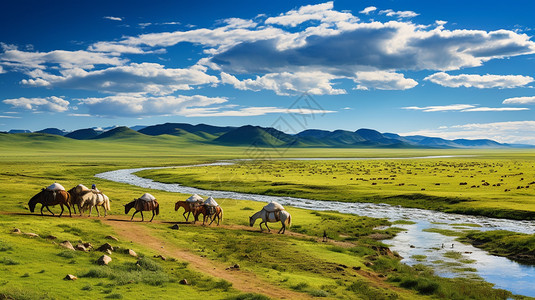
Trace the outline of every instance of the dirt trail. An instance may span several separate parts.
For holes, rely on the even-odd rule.
[[[140,222],[127,222],[121,219],[103,219],[103,222],[113,227],[121,239],[144,245],[165,256],[173,257],[183,261],[188,262],[190,267],[202,273],[226,280],[232,283],[232,287],[246,293],[255,293],[262,294],[275,299],[309,299],[313,297],[306,294],[299,293],[284,289],[265,281],[254,274],[243,270],[226,270],[230,266],[197,255],[188,250],[182,249],[165,242],[163,239],[152,235],[149,229]]]

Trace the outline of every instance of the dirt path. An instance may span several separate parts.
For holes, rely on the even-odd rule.
[[[275,299],[308,299],[313,297],[306,294],[299,293],[284,289],[257,277],[256,275],[250,272],[242,270],[226,270],[229,266],[197,255],[188,250],[182,249],[167,243],[162,239],[151,234],[150,229],[139,222],[127,222],[121,219],[103,219],[104,223],[112,226],[121,239],[131,241],[148,247],[165,256],[173,257],[189,263],[189,266],[195,270],[205,274],[220,278],[232,283],[232,287],[246,293],[255,293],[262,294]]]

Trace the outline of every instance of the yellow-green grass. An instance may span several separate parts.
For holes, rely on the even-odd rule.
[[[476,157],[428,159],[343,161],[264,161],[242,162],[229,166],[217,166],[140,171],[138,175],[163,182],[174,182],[207,189],[228,190],[251,193],[353,202],[381,202],[410,207],[416,207],[453,212],[522,219],[535,219],[535,154],[530,152],[502,154],[486,152]]]
[[[113,228],[99,222],[97,218],[42,217],[27,210],[27,201],[41,188],[57,181],[68,188],[81,183],[88,185],[94,183],[111,198],[112,215],[124,215],[122,205],[146,192],[156,196],[161,205],[161,213],[155,220],[183,221],[181,214],[174,211],[174,202],[190,196],[141,188],[94,178],[95,173],[122,168],[180,165],[235,158],[248,158],[248,148],[211,146],[177,142],[173,136],[154,140],[154,144],[124,140],[102,141],[76,141],[46,137],[41,141],[1,136],[0,153],[2,190],[0,194],[0,211],[4,212],[0,224],[0,268],[5,275],[0,282],[0,293],[15,298],[54,298],[58,299],[79,298],[98,299],[107,297],[180,299],[240,297],[240,292],[215,278],[201,274],[186,266],[180,259],[154,262],[162,267],[147,281],[139,280],[142,270],[134,269],[136,260],[120,252],[113,253],[111,267],[99,267],[94,262],[100,254],[75,252],[73,257],[45,237],[50,234],[59,238],[55,242],[66,240],[90,242],[97,246],[107,241],[104,236],[115,235]],[[312,295],[340,298],[364,298],[377,299],[395,296],[404,299],[421,298],[425,287],[413,286],[395,289],[408,277],[435,284],[434,295],[455,285],[451,279],[438,278],[429,273],[400,265],[397,258],[377,253],[381,245],[369,237],[374,234],[391,235],[396,233],[394,229],[372,230],[378,225],[385,225],[386,221],[328,212],[319,213],[288,207],[293,217],[294,230],[305,235],[283,236],[246,231],[239,225],[247,225],[249,216],[264,205],[255,202],[218,199],[225,211],[224,224],[235,226],[230,228],[181,225],[179,231],[170,230],[170,224],[142,224],[156,236],[166,239],[175,246],[196,251],[204,248],[208,258],[231,264],[237,262],[245,269],[273,284]],[[358,149],[342,149],[334,151],[319,149],[289,149],[293,156],[363,156],[376,157],[424,155],[422,151],[386,151],[368,152]],[[465,281],[465,286],[473,286],[475,290],[465,289],[455,292],[466,298],[481,294],[503,299],[511,293],[494,290],[487,284]],[[149,259],[158,252],[140,243],[122,241],[111,243],[124,249],[131,248]],[[343,245],[330,245],[316,241],[326,229],[331,237]],[[9,233],[14,228],[39,234],[41,238],[30,238]],[[61,280],[69,272],[80,278],[74,282]],[[184,278],[197,283],[190,286],[179,285],[177,281]],[[393,278],[390,284],[381,284],[378,275]],[[358,273],[353,266],[370,273]],[[363,264],[374,261],[371,269]],[[164,138],[168,138],[168,144],[159,144]],[[278,230],[281,225],[273,225],[271,229]],[[268,264],[255,261],[269,259]],[[59,207],[53,207],[53,211],[59,214]],[[273,149],[266,149],[271,153],[278,153]]]

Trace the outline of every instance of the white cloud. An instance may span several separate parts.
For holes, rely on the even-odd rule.
[[[7,119],[19,119],[22,117],[14,116],[10,116],[0,115],[0,118]]]
[[[294,27],[308,21],[319,21],[325,23],[350,22],[357,22],[358,18],[347,12],[339,12],[333,10],[333,1],[315,5],[309,5],[303,6],[296,10],[292,10],[286,13],[284,13],[276,17],[271,17],[265,20],[265,24],[273,24]]]
[[[450,75],[444,72],[439,72],[426,77],[423,79],[447,87],[473,87],[482,89],[485,88],[514,88],[524,86],[534,81],[533,77],[518,75],[484,75],[470,74]]]
[[[399,134],[404,136],[411,135],[421,135],[437,137],[448,139],[458,139],[462,138],[469,139],[491,139],[503,143],[518,143],[531,144],[535,145],[535,121],[511,121],[507,122],[475,123],[450,126],[442,126],[438,129],[422,130],[403,133]]]
[[[257,23],[251,20],[249,20],[238,18],[229,18],[222,21],[227,24],[226,27],[229,28],[253,28],[257,26]]]
[[[6,99],[1,102],[10,105],[15,108],[20,108],[39,112],[43,111],[54,112],[63,112],[68,110],[70,103],[62,98],[54,96],[43,98],[27,98],[23,97],[12,99]]]
[[[227,99],[222,97],[208,97],[200,95],[188,96],[181,95],[177,96],[148,97],[137,95],[115,95],[102,98],[90,98],[80,99],[80,104],[87,108],[91,115],[110,117],[124,116],[125,117],[136,117],[153,116],[157,115],[161,116],[176,115],[188,116],[196,111],[196,109],[227,102]]]
[[[105,19],[116,21],[122,21],[123,19],[119,17],[107,16],[103,17]]]
[[[29,52],[12,49],[0,53],[0,64],[2,64],[18,68],[41,69],[46,69],[50,64],[55,65],[59,65],[62,69],[74,68],[93,69],[97,65],[120,65],[127,61],[118,57],[103,53],[99,53],[84,51],[83,50],[75,51],[56,50],[48,52]]]
[[[118,43],[106,42],[98,42],[93,44],[88,47],[88,51],[95,52],[115,53],[113,55],[118,55],[122,53],[125,54],[141,54],[150,53],[153,51],[145,51],[137,46],[133,46],[123,45]]]
[[[502,104],[535,104],[535,96],[529,96],[527,97],[518,97],[508,98],[503,101]]]
[[[435,106],[417,107],[419,106],[402,107],[402,109],[409,110],[420,110],[424,112],[445,112],[450,111],[471,112],[489,112],[512,111],[520,111],[531,110],[528,108],[522,108],[500,107],[496,108],[490,107],[479,107],[475,105],[463,104],[452,104],[454,105]]]
[[[382,10],[378,13],[380,14],[384,14],[389,17],[406,18],[412,18],[418,16],[419,14],[412,11],[393,11],[392,9],[388,9],[386,10]]]
[[[267,74],[261,77],[257,75],[256,79],[245,79],[241,81],[232,75],[222,72],[221,77],[222,83],[233,85],[236,89],[257,91],[264,90],[272,90],[278,95],[293,95],[304,92],[315,95],[322,95],[326,94],[331,95],[345,94],[346,90],[333,88],[332,80],[337,79],[337,77],[330,74],[316,71],[317,72],[307,72],[287,73],[289,72]]]
[[[238,110],[233,110],[219,111],[215,109],[213,111],[212,109],[200,110],[189,115],[189,116],[194,117],[204,117],[227,116],[235,116],[239,117],[246,116],[257,116],[275,113],[280,114],[290,114],[313,115],[320,115],[326,113],[334,113],[337,111],[321,110],[304,108],[294,109],[271,107],[249,107],[245,108],[242,108]]]
[[[6,72],[0,64],[0,74],[6,73]]]
[[[156,95],[162,95],[169,94],[178,90],[189,90],[196,85],[213,84],[218,82],[217,77],[208,75],[201,69],[196,68],[180,69],[176,69],[166,68],[162,65],[153,63],[131,63],[130,65],[124,66],[113,67],[101,70],[87,71],[80,69],[71,69],[62,71],[60,76],[38,70],[28,73],[33,79],[22,80],[22,84],[33,86],[57,87],[74,89],[95,90],[102,92],[117,93],[150,93]]]
[[[414,87],[419,84],[414,80],[409,78],[405,78],[403,74],[396,73],[383,71],[375,71],[373,72],[357,72],[353,78],[353,79],[357,84],[356,89],[361,90],[377,89],[380,90],[402,90],[409,89]]]
[[[462,104],[451,104],[453,105],[436,106],[432,106],[420,107],[416,106],[404,107],[401,109],[412,110],[420,110],[426,112],[435,112],[456,111],[461,111],[475,107],[474,105]]]
[[[377,10],[377,8],[373,6],[368,6],[370,7],[367,7],[361,11],[359,11],[359,13],[368,15],[370,13]]]

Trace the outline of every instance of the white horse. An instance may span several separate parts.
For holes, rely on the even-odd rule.
[[[104,209],[104,217],[110,209],[110,202],[108,197],[104,194],[96,190],[90,189],[81,184],[80,184],[68,192],[75,196],[75,201],[78,206],[80,214],[81,216],[83,211],[89,208],[89,216],[91,216],[92,209],[94,206],[97,211],[99,217],[100,217],[100,213],[97,206],[102,206]]]
[[[270,233],[270,228],[268,227],[267,222],[281,222],[282,226],[278,233],[285,234],[286,224],[289,228],[291,225],[291,216],[286,210],[282,210],[278,212],[269,212],[264,209],[262,209],[249,218],[250,222],[250,226],[252,227],[257,219],[260,218],[263,220],[259,223],[261,231],[263,231],[262,224],[264,223]]]

